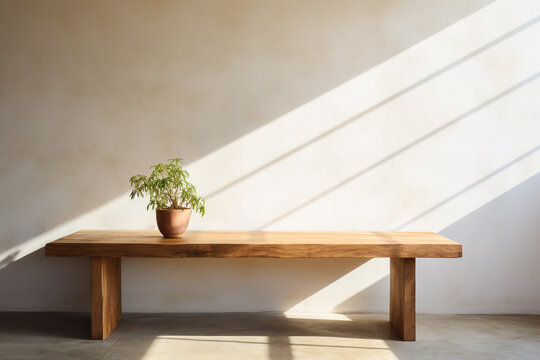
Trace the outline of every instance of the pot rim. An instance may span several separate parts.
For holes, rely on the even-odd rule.
[[[184,211],[188,210],[190,211],[193,209],[189,208],[184,208],[180,209],[154,209],[157,211]]]

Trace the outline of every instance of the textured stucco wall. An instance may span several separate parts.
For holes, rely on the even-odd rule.
[[[201,193],[207,197],[207,217],[192,217],[191,229],[354,230],[434,230],[464,243],[464,259],[417,261],[417,299],[419,312],[540,312],[539,254],[540,248],[540,104],[540,1],[495,1],[367,0],[313,1],[0,1],[0,310],[87,310],[89,305],[89,260],[44,257],[43,244],[80,228],[154,228],[154,214],[145,211],[145,202],[127,199],[129,176],[146,171],[151,164],[177,155],[184,158]],[[129,311],[386,311],[388,303],[388,260],[349,259],[281,260],[263,259],[195,259],[175,260],[125,259],[123,269],[124,310]]]

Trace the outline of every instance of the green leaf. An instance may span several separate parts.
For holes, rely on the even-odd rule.
[[[152,173],[148,176],[142,175],[135,175],[131,177],[129,181],[132,189],[130,193],[130,198],[149,196],[148,208],[156,209],[189,207],[204,216],[205,212],[205,204],[204,199],[196,195],[196,187],[188,181],[190,175],[188,171],[182,168],[183,162],[182,158],[173,158],[164,163],[159,163],[151,166]]]

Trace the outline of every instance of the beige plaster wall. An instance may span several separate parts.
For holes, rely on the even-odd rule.
[[[418,311],[423,312],[540,312],[540,287],[536,281],[540,206],[540,106],[538,101],[540,61],[540,3],[534,0],[502,1],[353,0],[325,1],[1,1],[0,9],[0,310],[87,310],[89,305],[89,263],[87,259],[44,258],[43,244],[81,228],[155,228],[153,213],[145,211],[145,201],[128,201],[128,177],[146,171],[151,164],[176,156],[184,157],[202,194],[207,197],[207,217],[193,217],[191,229],[358,230],[423,230],[440,232],[465,244],[463,260],[418,260]],[[122,270],[125,311],[386,311],[388,299],[388,260],[330,260],[194,259],[178,260],[126,259]]]

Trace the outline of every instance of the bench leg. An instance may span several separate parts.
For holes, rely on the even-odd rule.
[[[121,319],[121,258],[117,257],[91,257],[91,339],[106,339],[115,328]]]
[[[415,310],[415,258],[390,258],[390,322],[392,326],[401,339],[407,341],[415,341],[416,337]]]

